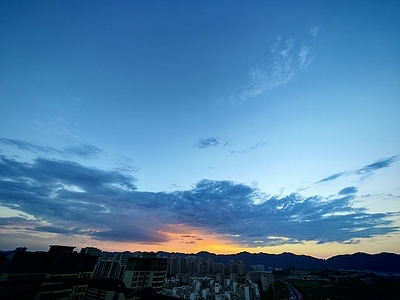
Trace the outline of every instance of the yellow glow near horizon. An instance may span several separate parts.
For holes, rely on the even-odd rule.
[[[385,252],[400,253],[400,234],[389,236],[362,240],[357,244],[344,245],[336,242],[334,243],[318,244],[314,241],[308,241],[301,244],[255,247],[245,247],[240,245],[236,245],[226,240],[223,244],[217,236],[209,237],[204,237],[195,244],[189,244],[190,238],[183,238],[183,240],[175,240],[160,244],[151,244],[120,242],[94,240],[87,237],[79,236],[64,236],[53,234],[30,234],[29,236],[20,232],[21,236],[15,236],[15,241],[20,246],[26,246],[32,251],[39,250],[46,251],[49,244],[57,244],[75,246],[77,251],[84,247],[96,247],[104,251],[129,251],[133,252],[137,251],[154,252],[160,251],[185,253],[190,254],[202,251],[206,251],[217,254],[233,254],[241,252],[279,254],[284,252],[288,252],[299,255],[307,255],[319,258],[327,258],[342,254],[351,254],[357,252],[363,252],[372,254],[376,253]],[[39,245],[46,245],[44,248]]]
[[[48,233],[28,231],[22,223],[18,230],[14,227],[15,234],[13,238],[13,244],[1,246],[10,248],[0,250],[11,250],[12,245],[19,246],[26,246],[32,251],[40,250],[46,251],[48,246],[52,244],[57,244],[75,246],[77,251],[84,247],[96,247],[104,251],[129,251],[133,252],[138,251],[155,252],[160,251],[186,253],[188,254],[206,251],[217,254],[233,254],[245,251],[252,253],[257,253],[261,252],[273,254],[288,252],[300,255],[307,255],[319,258],[328,258],[332,256],[343,254],[351,254],[356,252],[375,253],[385,252],[400,253],[400,233],[394,233],[383,236],[362,239],[356,244],[343,244],[336,242],[319,244],[315,241],[307,241],[297,244],[286,244],[271,246],[265,246],[251,247],[234,243],[235,238],[224,235],[212,233],[183,225],[166,226],[164,230],[159,232],[168,238],[167,242],[150,244],[126,242],[104,241],[92,239],[88,236],[76,235],[69,235],[69,236],[53,233]],[[7,234],[10,229],[7,225],[0,229],[0,234]]]
[[[328,258],[332,256],[343,254],[351,254],[357,252],[363,252],[372,254],[376,253],[385,252],[400,253],[400,233],[366,239],[360,239],[360,242],[356,244],[343,244],[336,242],[319,244],[315,241],[306,241],[300,244],[286,244],[271,246],[248,247],[233,243],[228,236],[209,233],[184,226],[179,226],[174,228],[173,232],[162,231],[171,239],[169,241],[161,244],[121,243],[113,243],[90,240],[91,242],[95,242],[99,248],[105,251],[154,251],[177,252],[190,254],[205,251],[217,254],[233,254],[241,252],[279,254],[284,252],[288,252],[300,255],[307,255],[319,258]]]

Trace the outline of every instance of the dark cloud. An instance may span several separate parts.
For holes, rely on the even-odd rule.
[[[93,234],[93,238],[100,240],[106,240],[110,241],[123,242],[128,241],[140,243],[160,243],[168,241],[168,237],[166,235],[153,230],[150,224],[149,229],[145,228],[135,228],[136,230],[128,227],[123,229],[123,227],[110,230],[106,231],[97,232]]]
[[[331,181],[336,179],[346,174],[346,172],[340,172],[342,173],[337,173],[329,176],[317,182],[317,184],[319,183]]]
[[[196,145],[197,147],[201,149],[207,148],[210,147],[216,147],[220,145],[221,144],[220,140],[214,137],[209,137],[211,138],[201,139]]]
[[[15,226],[35,226],[39,224],[39,222],[35,220],[30,220],[24,217],[6,217],[4,218],[0,218],[0,225],[2,226],[6,226],[10,225]]]
[[[49,226],[39,226],[41,227],[30,228],[26,228],[27,230],[31,230],[41,232],[55,233],[59,234],[68,235],[86,235],[90,233],[87,231],[83,231],[78,228],[71,228],[73,229],[59,227]]]
[[[398,160],[398,156],[392,156],[392,157],[380,160],[377,161],[373,163],[352,171],[347,171],[334,174],[327,177],[317,182],[315,184],[331,181],[343,176],[348,175],[360,175],[362,180],[370,175],[374,173],[373,172],[378,170],[381,169],[390,167],[392,164]]]
[[[389,158],[376,161],[377,162],[364,166],[364,167],[354,171],[354,173],[358,174],[362,174],[371,173],[374,171],[391,166],[393,163],[397,161],[397,156],[394,156]]]
[[[341,190],[340,190],[338,194],[340,195],[344,195],[353,194],[357,193],[358,189],[355,187],[347,187],[345,188]]]
[[[19,217],[0,219],[0,224],[11,226],[15,225],[35,231],[48,232],[64,235],[84,235],[93,239],[123,242],[152,243],[161,243],[169,240],[164,229],[178,225],[184,225],[204,231],[224,235],[244,246],[274,245],[300,243],[309,240],[314,240],[322,243],[335,241],[345,243],[363,238],[390,233],[398,230],[391,220],[392,213],[368,213],[366,209],[353,207],[355,187],[348,187],[342,190],[336,198],[325,199],[319,196],[304,197],[299,194],[293,194],[283,197],[266,197],[254,187],[229,181],[200,180],[192,189],[168,193],[143,192],[136,189],[134,177],[120,170],[107,171],[88,167],[72,162],[39,158],[31,163],[18,161],[0,154],[0,205],[20,210],[44,222],[32,221]],[[264,200],[259,204],[255,204],[255,200]],[[181,235],[195,239],[194,235]]]

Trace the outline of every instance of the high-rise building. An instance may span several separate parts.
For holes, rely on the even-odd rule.
[[[251,300],[250,288],[249,286],[245,286],[244,289],[244,294],[245,300]]]
[[[86,247],[81,249],[80,253],[88,255],[96,256],[100,256],[102,251],[100,249],[93,247]]]
[[[176,274],[180,273],[181,260],[179,256],[173,256],[168,260],[167,271],[168,271],[167,274],[168,277],[175,277],[176,275]]]
[[[223,284],[224,282],[225,277],[223,273],[217,273],[216,276],[216,282],[219,282],[217,283]]]
[[[242,276],[246,274],[246,266],[245,264],[241,259],[237,265],[237,272],[239,276]]]
[[[229,264],[227,266],[228,271],[228,275],[230,274],[237,273],[236,269],[236,265],[234,260],[230,260]]]
[[[239,277],[237,273],[231,273],[229,277],[231,282],[238,282],[238,279]]]
[[[265,269],[264,265],[262,264],[258,264],[256,265],[252,265],[252,269],[256,271],[264,271]]]
[[[68,282],[76,280],[80,278],[87,278],[91,275],[98,257],[95,256],[72,252],[75,247],[63,246],[50,246],[49,252],[34,252],[18,251],[9,255],[4,263],[0,281],[9,281],[9,284],[1,286],[0,294],[13,293],[23,290],[28,292],[43,285]],[[74,300],[83,299],[88,285],[77,285],[79,286],[68,287],[52,291],[44,291],[36,294],[36,299],[72,299]],[[11,282],[14,280],[23,280],[24,284],[15,285]]]
[[[260,279],[261,279],[262,288],[265,293],[267,291],[269,286],[273,284],[274,284],[274,275],[271,273],[266,273],[268,274],[263,274]]]
[[[122,265],[120,261],[115,259],[109,260],[100,260],[95,267],[92,278],[107,278],[122,279],[124,274],[125,266]],[[86,294],[86,299],[89,300],[95,299],[98,300],[110,300],[117,299],[118,297],[117,293],[113,291],[104,290],[100,290],[96,288],[89,288]]]
[[[128,260],[125,271],[123,279],[126,287],[130,288],[135,289],[143,287],[151,287],[155,289],[157,293],[162,293],[166,275],[167,267],[167,259],[163,258],[158,258],[156,254],[150,253],[152,254],[143,254],[143,258],[137,257],[133,257]],[[124,295],[120,295],[118,299],[125,299]]]

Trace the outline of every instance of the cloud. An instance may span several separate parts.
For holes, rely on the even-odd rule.
[[[32,152],[38,154],[38,153],[45,154],[59,154],[62,152],[58,150],[51,147],[45,147],[32,143],[22,141],[14,139],[0,138],[0,143],[12,146],[24,151],[27,151]]]
[[[248,245],[253,246],[276,246],[286,244],[300,244],[303,242],[295,239],[282,237],[266,237],[265,239],[259,240],[250,240],[246,241]]]
[[[329,242],[334,241],[343,243],[398,231],[398,227],[393,223],[392,219],[395,213],[368,213],[366,209],[353,207],[355,187],[348,187],[342,190],[337,197],[326,199],[320,196],[304,197],[299,194],[293,194],[285,196],[267,196],[254,187],[229,181],[200,180],[190,189],[171,192],[153,192],[137,191],[135,184],[136,179],[121,170],[108,171],[84,166],[75,162],[38,158],[31,163],[18,161],[0,154],[0,205],[19,210],[37,219],[32,221],[21,217],[6,218],[0,219],[2,226],[25,228],[26,232],[44,232],[67,236],[78,235],[97,240],[154,244],[169,241],[169,236],[164,233],[166,228],[182,226],[229,237],[233,242],[243,246],[261,246],[300,243],[307,241]],[[376,168],[390,163],[382,163],[366,169]],[[182,233],[181,234],[196,239],[195,235]]]
[[[345,173],[346,175],[346,172],[342,172],[340,173],[336,173],[325,178],[315,183],[319,184],[317,183],[319,183],[331,181],[336,179],[344,175]]]
[[[397,156],[392,156],[392,157],[384,159],[379,160],[371,164],[364,166],[364,167],[354,171],[355,174],[368,175],[373,172],[377,170],[390,167],[393,163],[397,161]]]
[[[316,184],[325,182],[332,181],[346,175],[357,175],[361,176],[361,180],[366,178],[370,176],[376,171],[381,169],[390,167],[392,164],[398,161],[398,157],[396,156],[392,156],[392,157],[379,160],[371,164],[365,166],[361,168],[355,170],[336,173],[325,178],[317,182],[316,183]]]
[[[343,244],[349,244],[347,245],[355,244],[359,244],[360,242],[360,240],[351,240],[349,241],[344,241]]]
[[[313,53],[316,38],[320,28],[318,25],[311,28],[310,33],[313,37],[312,42],[309,46],[304,41],[298,51],[295,47],[295,41],[291,38],[284,40],[280,35],[271,46],[269,56],[272,56],[272,64],[260,66],[258,65],[251,67],[250,72],[250,83],[246,85],[238,97],[243,101],[252,98],[266,91],[288,82],[296,73],[296,71],[305,69],[313,62],[314,58],[311,54]],[[293,53],[299,51],[298,58],[298,66],[295,65]]]
[[[61,156],[72,156],[84,158],[86,159],[91,158],[97,158],[106,154],[104,151],[97,147],[86,143],[78,143],[73,146],[68,146],[61,150],[46,146],[41,146],[37,144],[14,139],[0,138],[0,143],[12,146],[24,151],[28,151],[37,154],[41,154]]]
[[[139,243],[153,243],[151,244],[166,242],[169,240],[168,236],[158,231],[153,230],[149,225],[150,229],[145,227],[139,228],[130,228],[128,226],[124,228],[120,227],[110,230],[106,231],[102,231],[94,233],[93,236],[95,239],[102,240],[121,242],[125,242],[127,241]]]
[[[54,233],[66,235],[81,235],[90,233],[87,231],[83,231],[78,228],[66,228],[50,226],[39,226],[41,227],[27,228],[27,230],[31,230],[39,232]]]
[[[298,56],[299,60],[299,69],[304,69],[308,67],[312,62],[313,61],[313,57],[310,57],[310,55],[312,51],[312,47],[306,45],[302,45],[300,52]]]
[[[80,145],[65,148],[64,151],[65,152],[72,155],[84,158],[97,158],[101,156],[105,155],[105,152],[99,148],[95,146],[88,144],[78,144]]]
[[[313,26],[310,31],[310,32],[314,39],[316,38],[319,32],[320,28],[320,26]]]
[[[208,137],[210,138],[202,139],[195,145],[199,148],[202,149],[212,147],[216,147],[220,145],[221,144],[220,140],[214,137]]]
[[[3,226],[9,226],[7,225],[16,226],[35,226],[40,225],[40,222],[36,220],[30,220],[24,217],[6,217],[4,218],[0,218],[0,225]]]
[[[269,68],[257,66],[251,68],[250,75],[251,79],[249,83],[239,95],[240,100],[245,100],[256,96],[279,85],[283,84],[290,80],[294,76],[295,72],[292,62],[293,60],[290,52],[293,50],[293,40],[289,39],[282,43],[279,37],[271,48],[271,52],[274,57],[272,65]]]
[[[229,152],[232,154],[246,154],[248,153],[256,150],[267,145],[267,142],[263,141],[260,141],[255,144],[245,149],[241,150],[233,150]]]
[[[293,50],[293,46],[294,40],[292,39],[287,39],[284,43],[281,49],[275,55],[274,59],[267,84],[267,89],[271,89],[277,86],[285,83],[291,79],[295,73],[292,63],[291,51]]]
[[[262,93],[268,89],[268,85],[269,78],[267,70],[258,66],[256,66],[251,68],[250,75],[251,79],[250,83],[246,86],[239,96],[240,100],[246,100],[250,98],[254,97]]]
[[[353,194],[357,193],[358,189],[355,187],[347,187],[345,188],[338,192],[340,193],[337,194],[341,195],[344,195]]]

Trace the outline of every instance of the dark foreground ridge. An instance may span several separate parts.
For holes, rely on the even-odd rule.
[[[387,272],[400,273],[400,255],[392,253],[382,253],[376,254],[358,253],[334,256],[328,259],[320,259],[305,255],[297,255],[292,253],[272,254],[260,253],[254,254],[246,252],[242,252],[237,254],[223,255],[219,255],[207,252],[198,252],[196,255],[206,259],[211,257],[214,261],[226,264],[231,260],[242,260],[248,265],[262,264],[272,268],[288,268],[288,267],[304,269],[331,270],[343,269],[350,270],[369,270],[381,272]],[[189,254],[181,253],[177,253],[157,252],[162,256],[180,255],[184,256]]]
[[[74,246],[51,245],[47,252],[28,252],[26,247],[17,248],[13,251],[0,253],[0,299],[49,299],[91,300],[98,299],[129,299],[133,297],[139,297],[143,299],[197,299],[230,299],[234,300],[295,299],[299,300],[342,299],[400,299],[400,255],[391,253],[370,254],[362,253],[335,256],[329,259],[319,259],[309,256],[289,253],[275,254],[258,253],[254,254],[244,252],[232,255],[218,255],[206,252],[200,252],[196,254],[158,252],[106,252],[93,247],[82,248],[80,252],[74,251]]]

